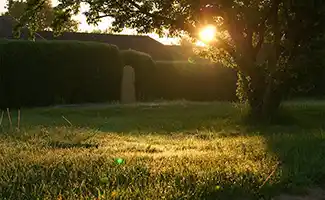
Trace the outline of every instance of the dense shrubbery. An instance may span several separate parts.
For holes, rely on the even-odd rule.
[[[235,92],[236,90],[236,75],[234,71],[214,64],[194,64],[187,62],[178,62],[160,61],[154,62],[150,56],[150,55],[132,50],[120,51],[125,64],[133,66],[136,74],[136,78],[137,100],[144,100],[165,99],[167,100],[182,99],[197,101],[226,100],[236,100]]]
[[[324,57],[325,51],[325,37],[321,38],[314,38],[311,44],[310,43],[308,48],[303,48],[295,60],[296,73],[291,83],[292,89],[289,97],[293,98],[294,97],[303,97],[301,98],[312,97],[319,98],[325,97],[325,61]]]
[[[36,42],[12,40],[5,40],[0,42],[0,53],[1,57],[0,72],[0,88],[1,108],[16,107],[43,106],[62,103],[76,103],[114,101],[120,100],[120,91],[122,71],[122,66],[129,65],[135,67],[137,100],[172,99],[182,99],[202,101],[217,100],[235,100],[236,75],[230,70],[216,65],[194,64],[183,62],[154,62],[150,55],[131,50],[118,51],[117,47],[99,43],[68,41],[40,41]]]
[[[119,51],[115,46],[97,43],[68,41],[44,41],[38,42],[7,40],[0,43],[1,64],[0,69],[1,108],[27,106],[43,106],[61,103],[77,103],[111,101],[118,101],[120,97],[122,66],[129,65],[135,67],[137,99],[141,101],[145,100],[164,99],[168,100],[179,99],[184,99],[198,101],[223,100],[235,100],[236,76],[232,70],[215,65],[199,64],[193,64],[186,62],[154,62],[150,55],[132,50]]]
[[[156,97],[166,99],[183,99],[197,101],[212,101],[216,100],[227,101],[232,101],[236,100],[236,81],[237,77],[235,72],[231,69],[223,67],[217,64],[194,64],[186,62],[157,62],[157,72],[155,77],[157,90]]]
[[[105,44],[89,42],[63,41],[40,41],[36,42],[9,40],[2,40],[0,44],[0,108],[27,106],[43,106],[61,103],[75,103],[116,101],[120,100],[120,91],[123,65],[129,65],[135,68],[137,99],[140,101],[162,99],[168,100],[183,99],[195,101],[213,101],[217,100],[228,101],[237,100],[236,93],[236,86],[237,76],[234,70],[215,64],[195,64],[188,62],[153,61],[150,55],[132,50],[119,51],[117,47]],[[291,97],[300,96],[320,96],[324,94],[323,86],[319,77],[315,80],[310,78],[308,84],[314,86],[308,93],[296,90]],[[323,68],[319,68],[317,76],[323,72]],[[306,81],[300,80],[301,85]]]
[[[231,101],[237,100],[236,93],[237,88],[237,94],[245,94],[239,91],[245,88],[237,87],[237,76],[234,70],[215,64],[207,64],[205,63],[195,64],[188,62],[176,61],[172,62],[166,61],[160,61],[154,62],[150,55],[140,52],[132,50],[123,50],[121,54],[126,65],[130,65],[134,67],[136,72],[136,78],[137,100],[144,100],[167,99],[165,100],[183,99],[197,101],[210,101],[214,100]],[[289,99],[300,97],[307,98],[324,97],[325,93],[324,76],[323,57],[312,54],[319,59],[305,59],[306,56],[297,60],[299,66],[299,72],[296,79],[292,80],[292,85],[293,89],[288,97]],[[312,70],[313,73],[309,72],[307,77],[306,70]],[[318,51],[320,55],[324,51]],[[239,95],[238,98],[244,98]]]
[[[0,53],[1,57],[0,70],[0,86],[0,99],[1,107],[42,106],[60,103],[77,103],[90,102],[113,101],[119,100],[120,94],[120,85],[122,65],[122,61],[119,55],[119,51],[117,47],[105,44],[88,42],[62,41],[43,41],[35,42],[25,41],[8,40],[0,42]]]

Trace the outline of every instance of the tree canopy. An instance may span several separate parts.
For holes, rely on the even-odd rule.
[[[89,10],[85,14],[89,23],[96,24],[102,17],[114,17],[113,30],[120,31],[124,28],[130,28],[135,29],[140,33],[156,32],[161,33],[167,28],[172,36],[182,31],[194,38],[198,37],[199,30],[206,25],[214,25],[218,31],[215,42],[210,43],[207,49],[202,53],[217,62],[221,62],[227,66],[235,68],[238,72],[238,94],[241,99],[248,102],[254,115],[261,116],[270,116],[278,107],[291,86],[291,79],[295,76],[296,60],[300,54],[310,47],[312,39],[324,36],[325,18],[325,5],[324,0],[204,0],[122,0],[98,0],[94,1],[86,0],[59,0],[59,5],[55,8],[56,12],[54,23],[55,31],[61,31],[62,24],[80,11],[80,6],[84,4],[89,6]],[[45,0],[32,0],[26,11],[26,16],[36,14]]]
[[[19,25],[22,26],[28,25],[28,29],[29,28],[34,31],[40,31],[51,30],[53,29],[52,25],[53,19],[54,21],[55,12],[54,8],[53,8],[50,0],[45,0],[42,4],[41,8],[32,16],[34,17],[29,16],[28,20],[24,19],[22,21],[23,23]],[[23,16],[25,11],[31,3],[34,3],[30,0],[25,1],[21,0],[7,0],[6,7],[7,10],[3,15],[12,17],[14,21],[14,25],[15,24],[19,23]],[[76,21],[71,19],[69,19],[60,25],[62,26],[62,31],[77,31],[78,29],[79,22]]]

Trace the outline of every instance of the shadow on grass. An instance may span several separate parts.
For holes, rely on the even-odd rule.
[[[277,191],[275,193],[285,192],[288,193],[305,193],[307,189],[318,187],[324,188],[325,180],[325,112],[324,107],[313,106],[297,107],[289,107],[282,108],[277,116],[269,125],[257,124],[252,121],[245,121],[246,133],[248,135],[256,135],[263,136],[265,139],[269,153],[276,155],[279,162],[279,165],[277,171],[279,178],[279,184],[271,186],[271,190]]]
[[[185,104],[182,103],[173,105],[156,105],[150,106],[146,105],[142,106],[114,106],[106,108],[83,108],[79,109],[69,108],[57,108],[29,110],[22,117],[22,124],[27,124],[32,127],[40,125],[48,127],[66,126],[70,126],[69,121],[73,127],[90,128],[104,132],[111,133],[127,134],[131,133],[134,134],[139,133],[146,134],[150,133],[159,134],[170,134],[176,132],[194,132],[197,130],[217,129],[216,131],[221,130],[227,126],[233,126],[232,119],[238,111],[233,105],[228,103],[202,104]],[[65,119],[69,119],[68,123]]]

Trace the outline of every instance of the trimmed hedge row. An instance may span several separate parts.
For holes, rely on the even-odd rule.
[[[70,41],[39,41],[35,42],[18,40],[0,40],[0,109],[8,108],[45,106],[64,103],[69,104],[96,102],[119,101],[120,97],[123,66],[129,65],[135,68],[137,100],[142,101],[147,101],[159,99],[171,100],[184,99],[194,101],[237,101],[236,88],[237,76],[234,70],[215,64],[195,64],[188,62],[177,62],[153,61],[150,55],[132,50],[125,50],[121,51],[115,46],[102,43]],[[303,94],[310,96],[321,93],[321,85],[319,80],[315,94]]]
[[[159,99],[172,100],[185,99],[195,101],[213,101],[217,100],[224,101],[233,101],[237,100],[236,95],[236,86],[237,76],[234,70],[215,64],[195,64],[187,62],[153,61],[150,55],[132,50],[122,50],[121,54],[125,64],[134,67],[136,76],[136,83],[137,99],[142,101],[146,100],[147,101]]]
[[[194,101],[237,101],[236,92],[236,85],[237,77],[236,72],[231,69],[215,64],[194,64],[187,62],[157,62],[156,65],[157,71],[155,79],[157,84],[155,85],[158,89],[155,94],[156,98],[160,98],[168,100],[183,99]]]
[[[93,102],[118,101],[120,97],[120,88],[123,64],[117,47],[101,43],[68,41],[38,41],[36,42],[16,40],[4,40],[0,42],[0,106],[2,109],[8,107],[12,108],[25,107],[44,106],[61,103],[78,103]]]
[[[96,102],[120,101],[121,82],[124,65],[130,65],[134,67],[136,76],[136,83],[137,99],[141,101],[147,100],[164,99],[168,100],[183,99],[197,101],[205,101],[218,100],[231,101],[236,100],[236,73],[230,69],[211,64],[193,64],[186,62],[154,62],[150,55],[132,50],[119,51],[118,47],[102,43],[69,41],[39,41],[35,42],[18,40],[2,40],[0,44],[0,109],[8,108],[45,106],[63,103],[70,104]]]

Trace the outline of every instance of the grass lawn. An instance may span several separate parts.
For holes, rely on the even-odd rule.
[[[147,104],[132,106],[124,106],[114,105],[101,108],[46,108],[27,110],[22,110],[21,131],[9,132],[6,117],[0,135],[0,199],[158,199],[269,199],[282,193],[304,193],[306,188],[321,186],[325,183],[325,102],[304,102],[286,103],[284,107],[291,115],[283,115],[275,125],[261,126],[244,123],[245,107],[227,103],[206,103],[172,102],[170,103]],[[12,121],[16,121],[15,115]]]

